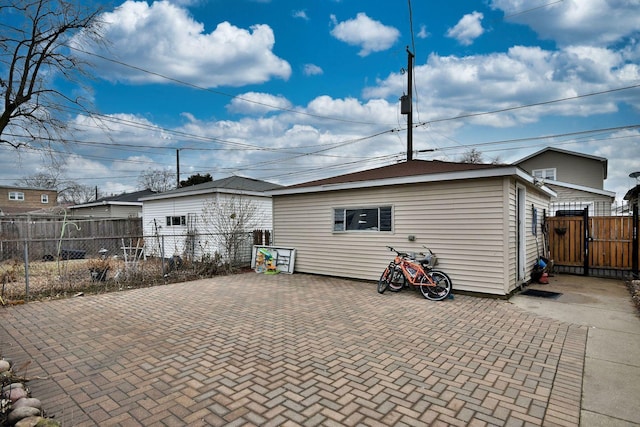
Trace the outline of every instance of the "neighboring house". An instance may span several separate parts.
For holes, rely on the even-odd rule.
[[[71,206],[69,208],[70,212],[74,217],[81,216],[96,218],[117,219],[138,218],[142,217],[142,205],[141,198],[152,195],[156,193],[148,189],[135,192],[125,193],[115,196],[104,197],[92,202]]]
[[[31,188],[12,186],[2,186],[0,189],[0,216],[24,214],[32,211],[36,211],[53,208],[57,206],[57,197],[58,195],[56,190],[37,188]]]
[[[639,205],[640,191],[640,185],[636,185],[636,186],[632,188],[625,194],[624,198],[628,203],[628,211],[632,211],[633,207]]]
[[[169,257],[173,256],[198,257],[208,254],[213,255],[216,251],[221,252],[218,230],[214,225],[217,219],[209,217],[214,205],[222,209],[240,204],[249,205],[255,208],[255,214],[245,230],[248,234],[255,229],[272,229],[272,209],[271,196],[265,192],[282,187],[280,185],[258,180],[236,176],[165,192],[142,198],[143,206],[143,226],[145,238],[145,250],[148,255]],[[235,218],[236,212],[227,212],[224,220]]]
[[[273,232],[274,246],[296,248],[295,271],[300,272],[369,280],[377,280],[394,254],[386,249],[388,245],[400,250],[418,252],[426,245],[438,255],[438,267],[450,275],[455,290],[506,296],[529,279],[531,269],[538,255],[538,243],[533,231],[540,237],[543,210],[548,208],[550,200],[556,193],[543,186],[535,186],[533,177],[514,165],[493,165],[414,160],[403,163],[291,186],[272,191],[274,222]]]
[[[612,214],[612,205],[615,200],[615,192],[604,190],[604,181],[607,177],[608,162],[605,158],[549,147],[521,159],[514,163],[529,173],[537,179],[542,181],[557,194],[551,205],[551,216],[559,210],[581,210],[589,207],[589,215],[608,216]]]

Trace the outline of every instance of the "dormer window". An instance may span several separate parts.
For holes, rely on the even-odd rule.
[[[47,194],[42,194],[41,197],[41,203],[43,204],[47,204],[49,203],[49,199]]]

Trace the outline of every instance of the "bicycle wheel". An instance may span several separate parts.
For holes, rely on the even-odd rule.
[[[379,294],[380,293],[381,294],[385,292],[389,286],[390,283],[393,275],[392,271],[387,267],[382,274],[379,280],[377,288]]]
[[[406,280],[402,271],[398,266],[394,270],[388,285],[388,289],[393,292],[397,292],[401,290],[405,286]]]
[[[425,276],[421,281],[419,288],[424,297],[425,298],[434,301],[438,301],[443,300],[448,297],[452,289],[452,283],[448,275],[443,272],[435,270],[433,270],[427,273],[434,283],[432,284]]]

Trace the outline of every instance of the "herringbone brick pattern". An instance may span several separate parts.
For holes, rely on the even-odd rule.
[[[505,301],[456,295],[455,299],[432,303],[414,292],[377,294],[374,284],[300,274],[268,276],[250,273],[198,281],[73,299],[34,303],[1,309],[0,349],[18,364],[33,360],[25,374],[36,378],[29,383],[34,395],[42,400],[46,410],[66,426],[296,425],[313,426],[360,425],[364,426],[413,425],[494,426],[579,425],[583,361],[587,334],[586,328],[539,317],[516,308]]]

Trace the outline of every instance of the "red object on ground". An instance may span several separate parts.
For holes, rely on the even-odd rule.
[[[548,275],[545,271],[540,278],[539,281],[540,284],[549,284]]]

